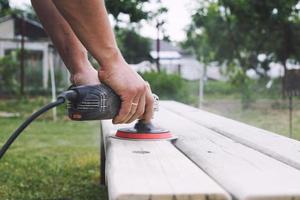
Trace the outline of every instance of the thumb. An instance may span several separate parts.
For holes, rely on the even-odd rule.
[[[100,81],[101,81],[105,80],[105,76],[106,78],[104,70],[101,70],[101,67],[98,71],[98,76]]]

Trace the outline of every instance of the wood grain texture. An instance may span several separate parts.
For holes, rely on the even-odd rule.
[[[116,126],[112,126],[109,121],[103,121],[102,126],[103,132],[106,137],[106,177],[110,200],[199,200],[220,200],[231,199],[230,195],[226,192],[191,161],[187,158],[168,141],[138,141],[122,140],[108,137],[115,133]]]
[[[190,120],[217,132],[225,136],[230,138],[235,141],[252,148],[283,162],[300,170],[300,142],[265,130],[258,128],[233,120],[217,115],[180,103],[172,101],[162,102],[161,106],[171,111],[181,115]],[[279,122],[273,122],[276,123],[281,123]]]
[[[184,117],[185,110],[182,109],[180,113],[175,113],[168,110],[163,107],[156,116],[155,122],[163,127],[168,129],[179,137],[175,144],[184,154],[196,163],[201,168],[228,191],[238,199],[243,200],[300,200],[300,171],[277,160],[224,136],[217,133],[194,122]]]

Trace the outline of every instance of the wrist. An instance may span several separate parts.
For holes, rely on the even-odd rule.
[[[97,60],[101,66],[101,69],[104,70],[108,70],[115,67],[122,66],[126,63],[126,62],[123,57],[119,49],[117,48],[109,48],[104,51],[103,50],[103,55],[99,58]]]
[[[73,73],[71,73],[70,80],[73,84],[78,85],[91,85],[98,84],[99,82],[97,70],[95,69],[90,65],[89,66],[85,66]]]
[[[72,68],[74,69],[70,71],[71,76],[72,75],[81,74],[85,74],[91,72],[96,71],[94,67],[88,62],[89,63],[85,63],[75,68]]]

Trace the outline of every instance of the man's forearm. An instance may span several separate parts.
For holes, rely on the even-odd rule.
[[[97,60],[102,66],[109,66],[114,64],[110,62],[117,62],[123,59],[121,55],[117,46],[113,32],[109,22],[106,9],[103,0],[91,0],[87,1],[81,0],[53,0],[54,4],[71,26],[77,36],[88,50]]]
[[[53,5],[52,0],[31,0],[33,6],[40,20],[55,46],[58,50],[65,64],[71,73],[72,74],[80,73],[84,70],[89,67],[90,63],[88,61],[87,55],[87,51],[78,39],[72,30],[70,26],[58,11],[54,4]]]

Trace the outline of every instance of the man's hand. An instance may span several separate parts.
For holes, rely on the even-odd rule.
[[[83,66],[76,71],[76,72],[71,74],[70,80],[72,83],[73,84],[77,86],[82,85],[93,85],[100,84],[100,82],[98,76],[97,70],[95,69],[90,65],[86,66]]]
[[[110,66],[102,66],[99,71],[99,75],[100,81],[106,84],[112,88],[121,98],[122,103],[121,108],[118,115],[113,119],[113,123],[117,124],[120,123],[129,123],[133,121],[138,118],[143,119],[147,122],[149,122],[153,115],[153,105],[154,101],[151,90],[149,84],[144,81],[124,60],[123,58],[114,60],[113,63],[110,63]]]

